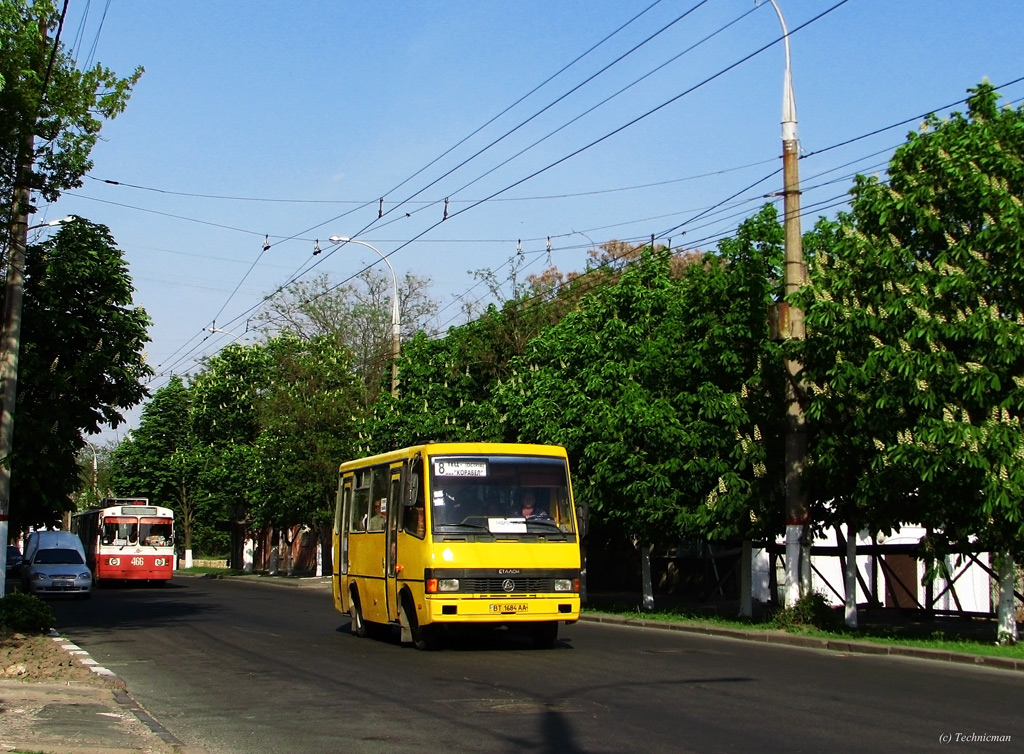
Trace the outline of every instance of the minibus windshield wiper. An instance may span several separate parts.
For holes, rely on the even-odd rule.
[[[531,525],[536,526],[538,525],[552,528],[561,533],[565,534],[553,518],[547,517],[536,517],[527,519],[527,523],[528,529]]]
[[[446,530],[450,528],[468,528],[488,531],[488,526],[481,524],[473,523],[466,521],[456,523],[438,524],[437,527],[440,530]]]

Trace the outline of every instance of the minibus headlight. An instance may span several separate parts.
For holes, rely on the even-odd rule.
[[[459,579],[449,578],[447,579],[438,579],[438,592],[458,592],[460,587]]]
[[[569,592],[573,591],[573,579],[554,579],[554,590],[557,592]]]

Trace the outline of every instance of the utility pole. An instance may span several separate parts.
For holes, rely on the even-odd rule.
[[[809,588],[810,569],[805,557],[808,551],[805,547],[806,528],[809,521],[809,513],[803,479],[807,453],[806,423],[803,408],[805,389],[802,377],[802,363],[788,357],[784,363],[786,378],[786,397],[785,480],[786,494],[786,563],[785,606],[792,606]],[[784,271],[785,295],[789,297],[807,283],[807,270],[802,248],[801,211],[798,159],[798,142],[795,97],[793,90],[788,28],[776,0],[770,0],[782,26],[786,60],[783,101],[782,131],[783,155],[785,256]],[[779,323],[782,337],[787,340],[805,340],[804,311],[783,301],[779,310]]]
[[[13,438],[24,287],[24,273],[28,230],[29,184],[27,179],[30,169],[34,138],[30,132],[24,139],[19,162],[17,184],[15,188],[7,268],[2,339],[2,358],[0,362],[2,386],[2,404],[0,416],[0,545],[0,565],[6,574],[6,546],[8,542],[11,487],[11,455],[13,448]],[[0,597],[4,596],[6,587],[5,579],[0,579]]]
[[[11,468],[19,357],[29,212],[30,208],[31,177],[34,152],[34,130],[36,114],[24,121],[17,163],[12,201],[2,337],[0,341],[0,386],[3,392],[0,407],[0,569],[6,574],[6,548],[9,537],[9,523],[11,488]],[[41,50],[46,51],[48,38],[46,21],[39,19],[39,42]],[[52,57],[44,76],[39,96],[41,101],[45,96],[50,76]],[[5,595],[6,579],[0,577],[0,598]],[[55,41],[53,51],[57,53]]]

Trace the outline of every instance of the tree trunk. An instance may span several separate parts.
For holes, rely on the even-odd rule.
[[[784,607],[793,607],[798,601],[801,595],[801,557],[802,551],[801,542],[803,527],[796,525],[789,525],[786,529],[785,580],[784,591]]]
[[[845,624],[849,627],[854,628],[858,627],[857,600],[857,534],[852,524],[847,524],[846,563],[844,578],[845,586]]]
[[[642,579],[643,601],[643,611],[653,611],[654,605],[653,584],[651,570],[651,546],[641,544],[639,547],[641,555]]]
[[[999,597],[997,621],[997,640],[999,644],[1016,644],[1018,640],[1018,634],[1016,616],[1015,590],[1016,580],[1016,568],[1014,559],[1010,553],[996,555],[999,585]]]
[[[290,576],[294,576],[294,567],[292,554],[293,550],[292,546],[295,538],[291,527],[286,527],[283,531],[282,542],[285,548],[284,554],[285,568],[286,575]]]
[[[255,548],[255,543],[251,535],[247,533],[244,539],[242,569],[244,573],[250,574],[254,572]]]
[[[753,613],[752,576],[752,541],[746,538],[742,544],[742,550],[740,564],[740,595],[739,617],[751,618]]]

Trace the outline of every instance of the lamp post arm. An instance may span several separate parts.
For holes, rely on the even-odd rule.
[[[367,242],[343,236],[330,236],[329,241],[335,244],[351,243],[366,247],[373,251],[385,262],[391,273],[393,280],[392,310],[391,314],[392,324],[392,377],[391,392],[394,397],[398,397],[398,361],[400,357],[401,325],[399,302],[399,287],[396,273],[387,256],[374,246]]]

